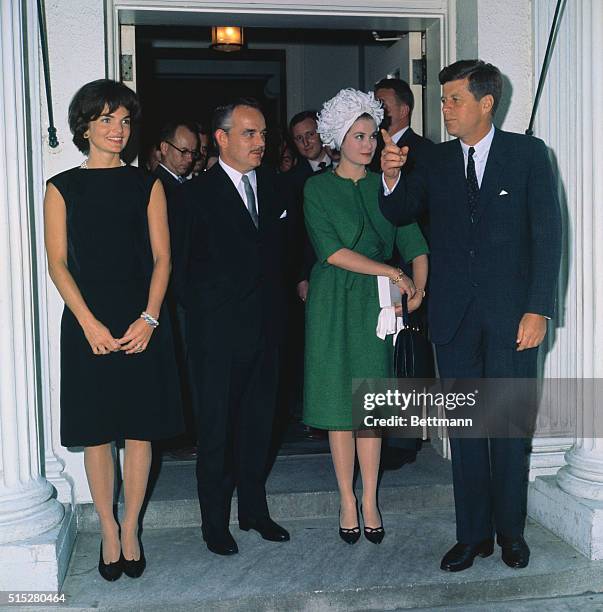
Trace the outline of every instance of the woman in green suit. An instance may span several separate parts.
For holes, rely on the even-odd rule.
[[[304,397],[304,422],[309,426],[329,431],[329,441],[340,494],[340,537],[352,545],[360,536],[357,502],[353,487],[354,464],[357,454],[363,482],[362,507],[365,537],[376,544],[382,541],[384,532],[377,504],[377,486],[381,439],[378,433],[356,436],[352,424],[352,378],[388,378],[393,376],[393,348],[391,339],[381,340],[375,333],[380,310],[376,276],[387,276],[409,299],[409,311],[420,307],[427,276],[427,245],[416,223],[397,229],[383,217],[379,208],[380,175],[368,172],[367,167],[375,153],[377,128],[383,117],[381,105],[372,95],[346,88],[325,104],[319,116],[318,130],[324,144],[340,150],[341,160],[336,170],[311,177],[306,183],[304,194],[304,216],[309,235],[317,255],[317,261],[312,270],[306,308],[306,341]],[[414,284],[400,269],[384,263],[391,259],[394,243],[406,261],[413,261]]]

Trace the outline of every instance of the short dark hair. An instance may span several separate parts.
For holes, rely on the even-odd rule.
[[[380,89],[389,89],[393,90],[400,104],[405,104],[409,109],[409,116],[411,115],[414,108],[414,95],[408,83],[402,79],[392,78],[384,78],[375,84],[374,89],[375,94]]]
[[[317,111],[313,110],[305,110],[294,115],[291,119],[289,123],[289,133],[292,133],[293,128],[298,124],[308,119],[312,119],[317,122]]]
[[[254,108],[259,111],[263,112],[259,103],[256,99],[249,97],[241,97],[228,104],[216,107],[213,114],[212,121],[212,136],[219,128],[227,132],[228,132],[232,126],[231,121],[234,110],[240,106],[244,106]]]
[[[109,114],[122,106],[128,110],[132,122],[136,122],[140,116],[140,106],[137,95],[129,88],[123,84],[109,79],[100,79],[88,83],[81,87],[73,97],[69,105],[68,116],[69,127],[73,135],[73,142],[80,151],[85,154],[89,153],[89,141],[84,136],[90,122],[98,119],[107,106]]]
[[[198,133],[197,126],[192,122],[181,120],[171,120],[163,124],[159,132],[157,146],[162,142],[169,141],[173,139],[178,128],[180,127],[184,127],[191,131],[196,137]]]
[[[502,76],[499,69],[495,66],[480,60],[477,59],[473,60],[464,60],[458,61],[442,69],[439,74],[439,81],[442,85],[448,82],[467,78],[469,82],[468,87],[469,90],[477,101],[481,100],[485,95],[492,95],[493,99],[492,116],[495,113],[502,95]]]

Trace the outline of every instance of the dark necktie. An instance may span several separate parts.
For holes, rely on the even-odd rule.
[[[322,161],[318,163],[318,168],[317,172],[321,172],[326,169],[327,165],[328,166],[327,162],[323,161]]]
[[[249,213],[256,228],[258,228],[259,220],[257,209],[256,201],[254,192],[247,175],[243,175],[242,179],[246,196],[248,208]]]
[[[473,222],[475,213],[479,200],[479,187],[475,167],[475,162],[473,158],[475,151],[474,147],[470,147],[468,151],[467,176],[467,191],[469,208],[472,222]]]
[[[186,182],[186,181],[185,177],[181,176],[178,176],[177,179],[180,184],[182,184]]]

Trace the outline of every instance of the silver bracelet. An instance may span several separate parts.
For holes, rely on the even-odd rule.
[[[158,327],[160,322],[145,311],[143,311],[140,316],[147,324],[154,328]]]

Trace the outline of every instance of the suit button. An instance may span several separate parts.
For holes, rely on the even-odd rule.
[[[476,288],[479,287],[479,283],[474,281],[473,283],[472,281],[472,286]]]
[[[469,249],[469,254],[471,258],[475,257],[475,252],[472,248],[470,251]]]

